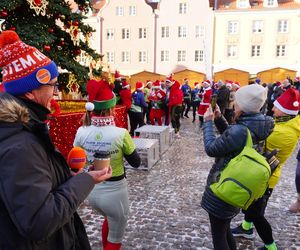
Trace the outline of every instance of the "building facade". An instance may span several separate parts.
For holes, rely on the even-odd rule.
[[[300,61],[299,57],[300,49],[300,34],[299,30],[300,24],[300,5],[299,1],[289,0],[244,0],[230,1],[221,0],[217,1],[211,1],[211,7],[215,7],[215,21],[213,56],[213,72],[221,71],[225,69],[232,68],[247,71],[250,75],[254,75],[261,71],[279,67],[297,71],[300,72]]]

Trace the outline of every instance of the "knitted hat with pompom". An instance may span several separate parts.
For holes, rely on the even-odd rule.
[[[3,81],[1,85],[2,90],[15,96],[19,96],[36,89],[43,85],[47,85],[50,81],[58,76],[58,72],[56,64],[34,47],[28,45],[21,41],[17,33],[13,31],[8,30],[2,32],[0,35],[0,68],[2,68],[2,72]]]

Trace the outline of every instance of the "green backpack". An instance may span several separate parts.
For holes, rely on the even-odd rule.
[[[233,206],[241,208],[245,210],[250,206],[253,201],[263,196],[268,186],[268,182],[271,175],[271,170],[269,165],[265,158],[254,149],[250,132],[247,128],[248,134],[246,145],[239,155],[231,159],[220,174],[218,182],[211,184],[210,187],[214,194],[220,199]]]

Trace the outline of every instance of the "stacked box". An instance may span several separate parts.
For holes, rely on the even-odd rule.
[[[135,132],[136,136],[138,132],[140,138],[158,139],[159,141],[160,156],[161,155],[169,148],[170,141],[169,143],[169,126],[161,126],[149,125],[145,125],[141,127],[135,130]]]
[[[171,146],[175,139],[175,132],[174,128],[170,128],[169,131],[169,146]]]
[[[139,168],[136,169],[146,170],[150,170],[160,158],[159,151],[159,141],[156,139],[135,138],[134,138],[133,140],[136,146],[136,149],[141,159],[141,164]],[[128,168],[133,168],[126,161],[125,167]]]

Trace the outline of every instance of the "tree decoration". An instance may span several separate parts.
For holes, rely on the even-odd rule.
[[[6,10],[2,10],[0,13],[0,15],[2,18],[6,18],[8,15],[7,11]]]
[[[69,81],[66,87],[67,87],[67,88],[72,96],[73,99],[77,99],[79,92],[80,86],[77,82],[77,80],[74,74],[70,74],[69,77]]]
[[[0,32],[4,31],[2,30],[5,29],[5,24],[4,26],[5,19],[0,19]]]
[[[30,4],[30,8],[34,10],[35,10],[36,14],[39,15],[45,16],[46,12],[46,8],[49,2],[46,0],[28,0],[26,1]]]
[[[79,45],[80,38],[79,35],[80,28],[79,30],[79,25],[78,21],[73,21],[75,22],[71,22],[71,24],[69,28],[69,32],[72,40],[74,44],[75,45]]]

